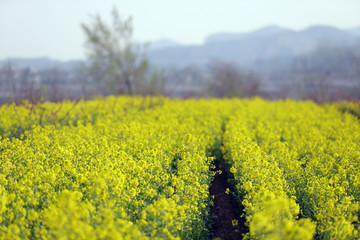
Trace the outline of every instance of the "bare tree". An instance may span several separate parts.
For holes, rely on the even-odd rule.
[[[209,68],[211,76],[209,87],[209,91],[210,95],[217,97],[250,97],[256,95],[259,87],[259,81],[255,76],[241,72],[234,64],[227,62],[216,60],[210,63]]]
[[[204,76],[205,74],[200,68],[195,65],[190,65],[185,67],[177,68],[173,67],[167,70],[167,74],[166,89],[165,93],[167,96],[178,97],[199,97],[203,95],[203,90],[205,90],[202,85],[204,80]]]
[[[0,97],[3,98],[2,102],[4,102],[4,99],[9,99],[14,102],[18,102],[25,99],[32,100],[37,97],[38,93],[35,85],[35,81],[34,72],[28,67],[22,69],[14,68],[10,61],[1,69],[0,74]]]
[[[298,98],[310,98],[317,102],[332,101],[354,97],[359,98],[360,80],[360,53],[359,48],[349,47],[334,47],[323,45],[325,46],[319,46],[314,52],[297,58],[293,60],[292,74],[296,88],[295,94],[297,94]]]
[[[81,24],[82,28],[86,36],[86,41],[85,45],[87,50],[88,55],[91,61],[91,70],[98,80],[105,82],[108,89],[112,94],[118,94],[125,93],[130,95],[143,93],[146,85],[147,78],[146,74],[149,68],[149,64],[145,55],[145,47],[138,44],[133,40],[133,22],[131,17],[124,20],[121,18],[115,6],[112,11],[112,25],[107,25],[99,15],[94,16],[90,24]]]
[[[9,62],[3,66],[0,73],[0,86],[1,92],[0,90],[1,100],[1,104],[7,101],[8,98],[14,98],[16,93],[16,89],[14,85],[13,84],[14,74],[12,66],[10,62]]]

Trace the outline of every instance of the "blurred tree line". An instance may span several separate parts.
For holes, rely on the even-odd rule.
[[[317,102],[333,101],[350,97],[353,98],[360,99],[360,41],[356,47],[334,47],[326,45],[320,46],[312,53],[294,59],[293,62],[291,72],[294,83],[293,87],[297,93],[298,97],[304,99],[310,98]]]

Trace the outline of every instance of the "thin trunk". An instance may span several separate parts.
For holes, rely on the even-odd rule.
[[[131,76],[127,75],[125,77],[125,82],[129,95],[133,95],[133,91],[132,86],[130,79],[130,77]]]

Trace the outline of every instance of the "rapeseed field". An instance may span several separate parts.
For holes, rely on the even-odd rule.
[[[13,104],[0,106],[0,239],[209,239],[210,208],[214,196],[210,196],[209,189],[214,177],[214,151],[221,150],[235,182],[235,197],[240,198],[245,210],[241,214],[246,220],[248,231],[244,237],[250,239],[359,239],[360,175],[360,130],[359,119],[352,114],[342,110],[345,103],[318,105],[310,101],[268,101],[256,98],[251,100],[239,99],[178,100],[159,97],[107,97],[88,101],[80,100],[37,104],[28,102],[18,105]]]

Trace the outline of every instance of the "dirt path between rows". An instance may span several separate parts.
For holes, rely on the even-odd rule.
[[[247,232],[247,229],[244,224],[246,219],[240,217],[240,213],[241,211],[235,202],[230,192],[228,195],[225,190],[228,188],[230,189],[230,185],[228,181],[226,169],[224,167],[224,160],[220,160],[222,161],[217,162],[214,171],[222,170],[222,174],[216,173],[210,189],[210,194],[216,196],[213,200],[214,205],[210,209],[211,214],[216,215],[212,227],[212,238],[219,238],[222,240],[243,239],[243,233]],[[233,226],[233,220],[238,220],[238,226]]]

